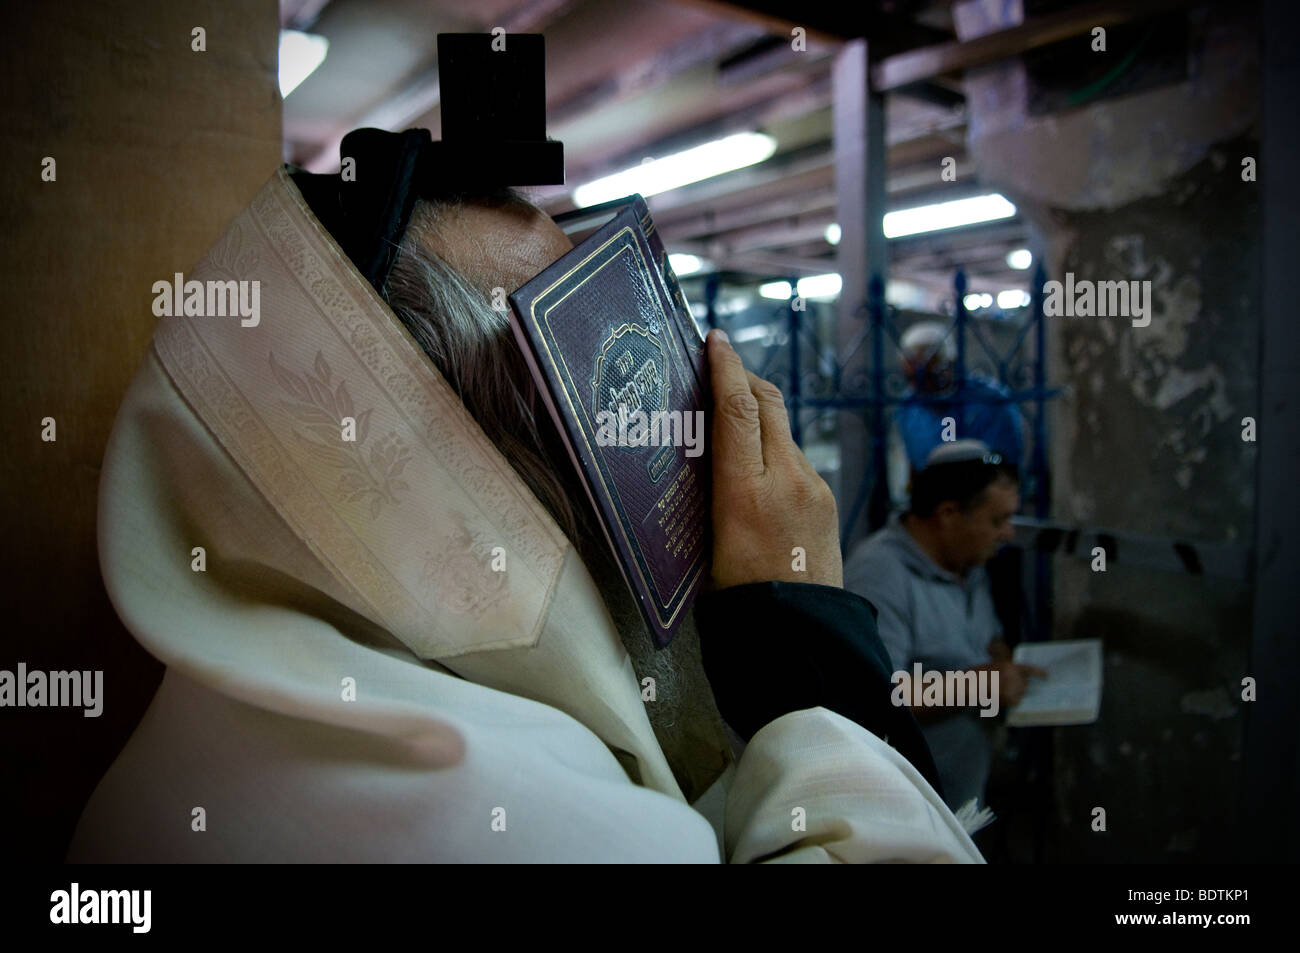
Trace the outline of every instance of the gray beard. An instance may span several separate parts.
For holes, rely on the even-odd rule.
[[[632,663],[639,684],[647,677],[654,678],[655,700],[644,702],[654,734],[688,802],[694,802],[720,776],[732,759],[731,744],[702,665],[698,634],[692,614],[687,614],[669,647],[656,651],[635,601],[615,564],[608,557],[586,561]]]

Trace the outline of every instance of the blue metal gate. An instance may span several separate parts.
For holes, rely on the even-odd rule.
[[[808,425],[828,414],[847,412],[861,414],[869,437],[869,463],[864,480],[855,488],[841,486],[842,539],[847,540],[865,511],[869,531],[883,526],[890,509],[887,466],[887,442],[894,412],[903,402],[955,406],[961,416],[957,432],[965,432],[966,408],[987,398],[970,391],[971,375],[976,364],[1010,392],[997,400],[1016,404],[1029,422],[1030,446],[1021,470],[1023,511],[1046,520],[1050,506],[1050,476],[1047,457],[1046,405],[1061,392],[1047,386],[1046,341],[1043,305],[1046,276],[1040,263],[1034,272],[1028,313],[1009,348],[1000,351],[965,306],[968,278],[958,269],[953,280],[954,300],[948,331],[955,344],[955,393],[936,398],[907,393],[908,383],[886,358],[888,344],[895,353],[900,350],[899,310],[885,301],[883,278],[877,274],[870,281],[864,325],[842,353],[821,339],[805,318],[810,313],[799,306],[795,279],[788,279],[792,295],[786,305],[775,308],[773,317],[785,319],[784,344],[768,348],[756,373],[782,387],[790,415],[792,436],[803,447]],[[1050,638],[1050,565],[1047,555],[1035,554],[1030,639]],[[716,305],[720,283],[716,274],[705,280],[706,323],[731,331],[719,317]],[[851,374],[845,369],[862,365],[859,351],[870,348],[863,370]]]

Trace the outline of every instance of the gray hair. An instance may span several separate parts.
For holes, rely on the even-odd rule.
[[[591,528],[584,510],[572,506],[570,499],[581,499],[584,492],[569,471],[562,441],[550,419],[510,329],[507,313],[492,308],[491,289],[481,288],[431,250],[431,239],[438,226],[471,199],[451,197],[434,201],[418,200],[381,295],[458,395],[470,413],[570,539],[583,550]],[[535,208],[513,189],[472,198],[475,203]]]

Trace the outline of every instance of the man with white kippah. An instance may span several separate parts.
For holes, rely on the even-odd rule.
[[[924,672],[995,672],[998,708],[1016,704],[1024,694],[1027,677],[1042,670],[1012,662],[993,603],[984,565],[1012,535],[1011,517],[1019,506],[1017,469],[979,440],[960,440],[936,446],[913,480],[909,512],[896,515],[855,550],[844,566],[844,588],[867,598],[877,610],[877,629],[896,672],[911,673],[918,662]],[[949,806],[956,811],[973,798],[982,801],[990,767],[992,749],[988,726],[993,719],[980,717],[976,698],[958,698],[949,680],[941,700],[916,707],[914,694],[902,697],[913,708],[934,758]]]

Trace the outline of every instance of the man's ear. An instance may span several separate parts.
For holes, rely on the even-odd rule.
[[[961,515],[961,511],[956,501],[948,500],[940,503],[934,508],[933,515],[939,524],[945,527],[951,524],[956,517]]]

